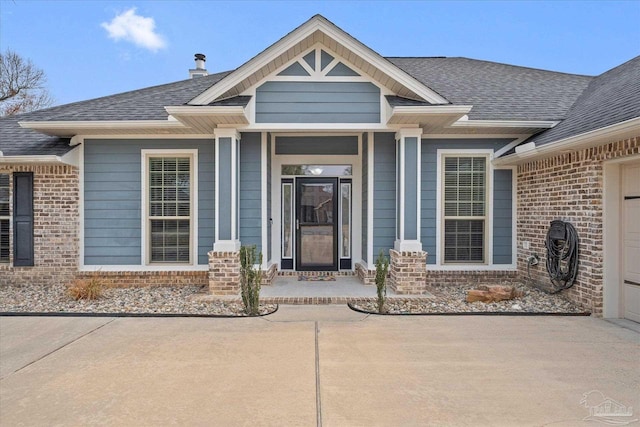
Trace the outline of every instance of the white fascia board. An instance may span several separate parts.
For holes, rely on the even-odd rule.
[[[73,164],[63,161],[63,157],[54,155],[18,155],[14,156],[0,156],[0,164],[53,164],[57,163],[62,164]]]
[[[17,123],[23,128],[30,129],[46,134],[57,136],[72,136],[88,129],[147,129],[154,128],[181,129],[186,127],[181,123],[176,121],[160,120],[127,120],[123,121],[22,121]]]
[[[484,128],[488,127],[493,128],[497,127],[508,128],[530,128],[547,129],[552,128],[557,125],[560,121],[536,121],[514,120],[473,120],[466,118],[462,118],[451,125],[451,127],[468,128]]]
[[[323,32],[361,57],[397,81],[429,102],[436,104],[448,104],[447,100],[357,40],[321,16],[317,15],[312,18],[275,43],[228,75],[212,87],[187,103],[191,105],[201,105],[210,103],[281,54],[318,30]]]
[[[640,133],[640,116],[632,119],[612,125],[569,137],[539,146],[530,146],[524,152],[516,153],[494,160],[494,165],[508,165],[520,163],[551,155],[555,152],[580,148],[585,148],[589,146],[604,142],[612,138],[624,138],[625,135],[631,135],[635,133]]]
[[[245,115],[244,107],[240,106],[166,106],[165,109],[169,114],[173,116],[179,121],[179,116],[200,116],[223,115]]]
[[[470,105],[434,105],[432,106],[397,106],[392,108],[392,115],[409,115],[413,116],[420,115],[432,115],[455,114],[465,115],[474,107]]]

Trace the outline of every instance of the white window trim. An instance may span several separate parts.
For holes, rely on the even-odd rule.
[[[436,251],[436,261],[435,265],[427,265],[428,269],[433,270],[505,270],[511,268],[500,265],[498,269],[493,264],[493,182],[494,169],[492,165],[493,153],[493,149],[437,149],[436,218],[436,244],[438,249]],[[443,178],[443,159],[448,156],[463,156],[467,157],[478,156],[487,156],[487,162],[486,173],[487,175],[485,225],[485,245],[484,252],[485,262],[481,263],[444,263],[444,235],[443,231],[444,223],[444,205],[443,201],[444,197]]]
[[[170,267],[174,269],[179,266],[194,266],[198,265],[198,160],[198,149],[141,149],[141,172],[142,176],[141,207],[141,260],[143,265],[147,267],[157,266],[160,267]],[[190,223],[190,261],[187,263],[159,263],[150,261],[150,237],[148,227],[149,220],[148,215],[149,178],[148,173],[148,159],[151,157],[189,157],[191,165],[190,171],[191,183],[190,192],[191,196]]]
[[[8,243],[9,259],[5,261],[0,260],[0,265],[10,265],[11,261],[11,244],[12,236],[11,205],[11,188],[12,174],[8,172],[1,172],[0,175],[8,175],[8,190],[9,188],[8,197],[8,208],[9,210],[8,215],[0,215],[0,220],[7,220],[9,223],[9,239]]]

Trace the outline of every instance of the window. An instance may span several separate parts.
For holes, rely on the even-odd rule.
[[[149,262],[154,263],[191,263],[192,210],[192,156],[148,156],[147,160],[148,172],[148,191],[147,230],[149,253]]]
[[[9,252],[10,248],[9,247],[10,243],[9,238],[10,234],[9,230],[10,228],[9,205],[9,174],[0,174],[0,263],[7,263],[10,261]]]
[[[485,263],[485,258],[486,225],[487,163],[487,156],[447,156],[443,157],[444,171],[444,263]]]

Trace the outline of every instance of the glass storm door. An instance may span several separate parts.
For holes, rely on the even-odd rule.
[[[311,270],[334,271],[338,269],[337,245],[338,203],[337,197],[338,193],[338,178],[296,178],[296,269],[300,271]]]

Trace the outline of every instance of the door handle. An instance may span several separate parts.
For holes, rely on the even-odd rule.
[[[296,219],[296,230],[299,230],[299,221],[300,220]]]

